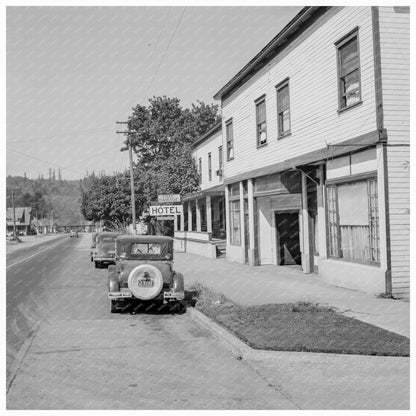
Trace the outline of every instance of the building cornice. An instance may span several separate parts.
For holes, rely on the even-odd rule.
[[[327,11],[330,7],[312,6],[307,6],[302,9],[255,57],[247,64],[223,87],[214,95],[214,99],[219,100],[223,100],[254,75],[266,64],[277,55],[300,33],[306,30],[308,21],[314,21],[316,17],[321,15]]]

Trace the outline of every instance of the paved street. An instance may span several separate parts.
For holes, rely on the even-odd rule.
[[[110,314],[109,302],[106,296],[106,269],[95,269],[89,261],[88,252],[90,235],[77,239],[66,238],[61,243],[31,259],[8,270],[7,345],[9,371],[14,357],[18,356],[18,363],[14,362],[7,399],[7,409],[294,409],[298,406],[288,394],[276,388],[253,370],[247,362],[237,359],[213,338],[209,332],[196,324],[189,315],[153,314]],[[34,324],[35,331],[29,331]]]
[[[405,409],[409,408],[409,358],[395,357],[375,357],[333,354],[278,352],[265,351],[254,359],[240,360],[213,337],[210,331],[192,319],[190,313],[175,315],[168,313],[111,314],[106,292],[107,269],[95,269],[89,259],[90,234],[85,234],[80,239],[60,238],[49,242],[49,250],[44,244],[16,250],[8,254],[7,289],[7,360],[8,380],[7,409]],[[206,280],[207,273],[192,275],[194,256],[179,254],[176,266],[190,283],[197,279]],[[200,257],[199,266],[208,267]],[[236,265],[226,264],[230,271]],[[24,255],[32,256],[25,262]]]

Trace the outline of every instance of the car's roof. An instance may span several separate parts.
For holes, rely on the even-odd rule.
[[[120,232],[101,232],[97,234],[96,238],[101,237],[108,237],[119,236],[123,234]]]
[[[117,241],[124,242],[143,242],[162,243],[171,242],[174,240],[170,237],[157,235],[121,235],[117,237]]]

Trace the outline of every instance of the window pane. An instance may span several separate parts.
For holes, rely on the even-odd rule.
[[[231,224],[231,244],[236,245],[240,245],[240,202],[238,201],[234,201],[230,202]]]
[[[230,159],[234,157],[233,146],[233,127],[232,123],[228,123],[226,126],[226,130],[227,150],[227,159]]]
[[[338,185],[339,225],[363,225],[368,226],[369,224],[368,201],[367,188],[367,181],[362,181],[360,182]]]
[[[229,142],[227,143],[228,147],[228,159],[230,159],[234,157],[233,147],[233,143],[231,142]]]
[[[257,104],[257,124],[259,124],[266,121],[266,114],[265,101],[260,102],[262,103]]]
[[[340,233],[341,257],[347,260],[352,260],[366,262],[370,262],[371,258],[370,239],[369,209],[368,186],[368,181],[358,182],[340,185],[338,187],[339,224],[340,228]]]
[[[328,204],[328,218],[329,248],[329,252],[331,256],[338,257],[338,239],[337,216],[336,191],[336,186],[330,186],[327,188]]]
[[[344,92],[347,93],[351,92],[359,88],[359,78],[358,69],[350,74],[344,77]]]
[[[289,108],[289,97],[288,90],[289,92],[288,86],[286,86],[284,87],[278,91],[278,99],[279,107],[278,111],[281,112]]]
[[[369,231],[369,226],[340,226],[341,240],[341,248],[342,258],[349,260],[353,260],[366,262],[370,261]]]
[[[282,131],[285,132],[289,131],[290,129],[290,116],[289,109],[288,109],[284,111],[282,117]]]
[[[358,67],[359,63],[358,58],[357,41],[356,37],[351,40],[340,48],[341,70],[341,75],[345,75]]]

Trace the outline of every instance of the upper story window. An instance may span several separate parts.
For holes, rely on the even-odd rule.
[[[202,158],[199,158],[198,170],[200,183],[202,183]]]
[[[208,180],[211,181],[212,179],[212,164],[211,153],[208,153]]]
[[[285,135],[290,133],[290,112],[289,89],[289,80],[287,79],[280,84],[276,87],[277,95],[277,100],[278,122],[278,137],[281,137]]]
[[[267,143],[266,120],[266,108],[265,95],[256,101],[256,114],[257,136],[257,146],[263,145]]]
[[[338,78],[339,100],[339,109],[341,110],[361,102],[361,91],[360,68],[358,29],[355,30],[336,43],[338,58]]]
[[[230,160],[234,158],[234,152],[233,133],[233,122],[231,118],[226,124],[226,133],[227,153],[227,160]]]
[[[218,149],[218,154],[219,166],[218,175],[222,180],[223,172],[223,150],[222,146],[219,146]]]

